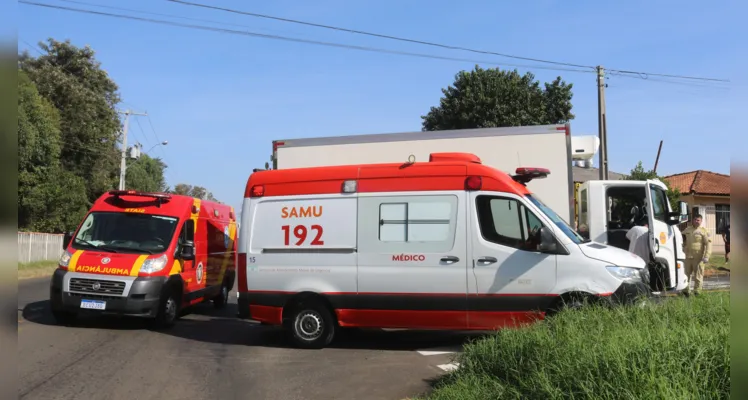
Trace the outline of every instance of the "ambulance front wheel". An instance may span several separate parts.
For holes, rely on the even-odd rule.
[[[175,323],[178,316],[180,304],[179,299],[180,297],[178,291],[174,290],[171,285],[167,285],[162,292],[155,318],[152,322],[156,329],[163,329],[172,327]]]
[[[213,299],[213,304],[216,309],[221,309],[225,307],[228,302],[230,289],[228,282],[224,281],[222,285],[219,293]]]
[[[320,349],[330,344],[332,341],[338,328],[337,323],[330,310],[324,305],[317,301],[308,301],[296,305],[292,310],[286,323],[286,329],[290,336],[291,341],[298,347],[308,349]]]

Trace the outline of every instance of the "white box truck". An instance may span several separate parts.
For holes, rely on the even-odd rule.
[[[475,154],[481,159],[483,164],[511,174],[519,167],[542,167],[551,170],[550,175],[545,179],[528,183],[528,188],[570,225],[574,226],[574,188],[572,172],[573,155],[570,124],[552,125],[415,132],[357,135],[277,140],[273,141],[273,169],[283,169],[326,166],[416,161],[428,161],[430,153],[451,152],[461,152]]]

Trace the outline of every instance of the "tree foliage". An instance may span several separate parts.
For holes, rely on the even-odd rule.
[[[206,188],[199,186],[194,186],[187,184],[181,183],[174,186],[174,188],[169,192],[176,194],[194,197],[206,200],[215,201],[219,201]]]
[[[125,179],[127,188],[129,189],[147,192],[161,192],[166,190],[167,188],[164,176],[164,171],[167,165],[160,159],[151,157],[146,154],[142,154],[138,159],[129,162],[126,171]]]
[[[59,232],[76,225],[80,216],[85,212],[88,205],[85,183],[81,178],[63,169],[60,162],[61,146],[60,119],[57,109],[39,94],[34,84],[25,73],[19,70],[18,79],[18,169],[19,173],[18,190],[18,221],[19,227],[37,231],[50,232]]]
[[[120,151],[117,147],[120,136],[121,124],[116,108],[120,100],[117,85],[102,68],[92,49],[75,47],[69,41],[61,42],[49,39],[47,43],[39,43],[43,54],[35,59],[26,52],[19,54],[18,67],[18,220],[19,229],[58,233],[75,228],[93,201],[107,191],[118,187]],[[128,188],[140,190],[157,191],[166,189],[163,173],[166,166],[162,161],[144,155],[138,160],[130,163],[126,180]]]
[[[20,65],[22,70],[27,73],[36,86],[41,96],[50,101],[58,111],[60,116],[61,148],[60,159],[63,167],[77,176],[85,179],[87,199],[92,202],[118,181],[119,152],[117,146],[121,125],[116,106],[120,101],[117,85],[101,67],[100,62],[96,60],[94,51],[90,47],[78,48],[68,41],[60,42],[49,38],[48,43],[39,43],[44,54],[36,58],[31,57],[26,53],[21,56]]]
[[[667,194],[668,199],[673,210],[678,210],[678,204],[681,194],[677,188],[673,188],[667,180],[661,177],[653,170],[645,170],[641,161],[639,161],[636,167],[632,169],[629,175],[624,176],[623,180],[635,180],[639,181],[650,180],[659,180],[665,184],[668,187]]]
[[[457,74],[452,85],[442,90],[443,96],[438,107],[432,107],[426,116],[422,116],[422,129],[426,131],[553,124],[565,123],[573,119],[572,108],[572,84],[568,84],[558,77],[550,83],[545,83],[543,89],[532,73],[521,75],[516,70],[510,71],[496,69],[483,69],[477,66],[471,71],[462,71]]]

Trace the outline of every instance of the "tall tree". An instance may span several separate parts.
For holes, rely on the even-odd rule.
[[[496,69],[483,69],[477,66],[471,71],[462,71],[457,74],[452,85],[442,90],[443,96],[438,107],[432,107],[427,115],[423,116],[422,129],[426,131],[549,124],[565,123],[575,118],[571,112],[572,84],[567,84],[559,76],[552,83],[545,83],[542,89],[531,72],[521,76],[516,70],[510,71]]]
[[[56,108],[39,94],[34,84],[23,71],[18,71],[18,223],[19,229],[49,232],[62,232],[73,228],[85,212],[88,205],[84,180],[63,169],[60,164],[61,143],[60,118]]]
[[[118,86],[109,77],[95,57],[95,52],[89,47],[80,48],[73,45],[68,41],[60,42],[49,38],[48,43],[39,43],[44,54],[36,58],[31,57],[27,52],[21,55],[19,65],[29,76],[36,85],[40,94],[51,102],[60,113],[61,148],[61,160],[63,168],[84,179],[88,201],[93,201],[105,191],[115,186],[118,178],[118,168],[119,156],[116,147],[121,125],[115,106],[119,103]]]
[[[146,154],[143,154],[136,160],[131,161],[127,167],[126,174],[126,187],[129,189],[148,192],[161,192],[167,189],[164,175],[164,171],[167,166],[161,159],[151,157]]]
[[[212,201],[218,201],[206,188],[199,186],[194,186],[187,184],[181,183],[174,186],[173,190],[170,190],[171,193],[189,196]]]
[[[673,188],[667,180],[661,177],[653,170],[645,170],[641,161],[639,161],[636,167],[631,170],[630,174],[624,177],[625,180],[635,180],[639,181],[648,180],[659,180],[665,184],[668,187],[667,194],[668,199],[673,210],[678,210],[678,204],[681,194],[677,188]]]

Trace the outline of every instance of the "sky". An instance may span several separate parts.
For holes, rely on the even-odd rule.
[[[464,59],[460,62],[369,52],[155,24],[18,4],[16,9],[0,17],[0,26],[6,18],[17,21],[18,51],[25,49],[49,38],[93,48],[104,69],[119,86],[124,108],[148,113],[150,117],[131,117],[129,141],[138,140],[146,151],[161,140],[169,145],[154,147],[149,154],[163,159],[168,166],[165,176],[169,185],[185,183],[207,187],[218,199],[240,209],[246,181],[253,168],[261,168],[270,157],[272,140],[325,136],[420,131],[422,116],[439,103],[442,88],[451,85],[457,72],[472,69],[477,63],[485,68],[499,67],[532,72],[540,82],[548,82],[559,76],[573,84],[573,135],[597,135],[597,93],[594,73],[550,70],[555,65],[418,45],[183,5],[163,0],[27,0],[48,4],[268,34]],[[664,175],[701,169],[730,174],[730,161],[740,160],[748,141],[739,121],[747,109],[748,29],[741,16],[748,15],[748,3],[737,0],[707,3],[702,1],[636,0],[621,2],[539,0],[527,1],[465,0],[459,3],[445,0],[290,1],[190,0],[199,3],[341,27],[532,58],[640,72],[728,79],[726,84],[660,78],[649,75],[608,75],[606,93],[609,170],[626,174],[641,160],[647,168],[653,167],[660,139],[664,141],[658,172]],[[168,15],[151,15],[88,5],[83,3]],[[195,18],[212,22],[179,19],[175,17]]]

